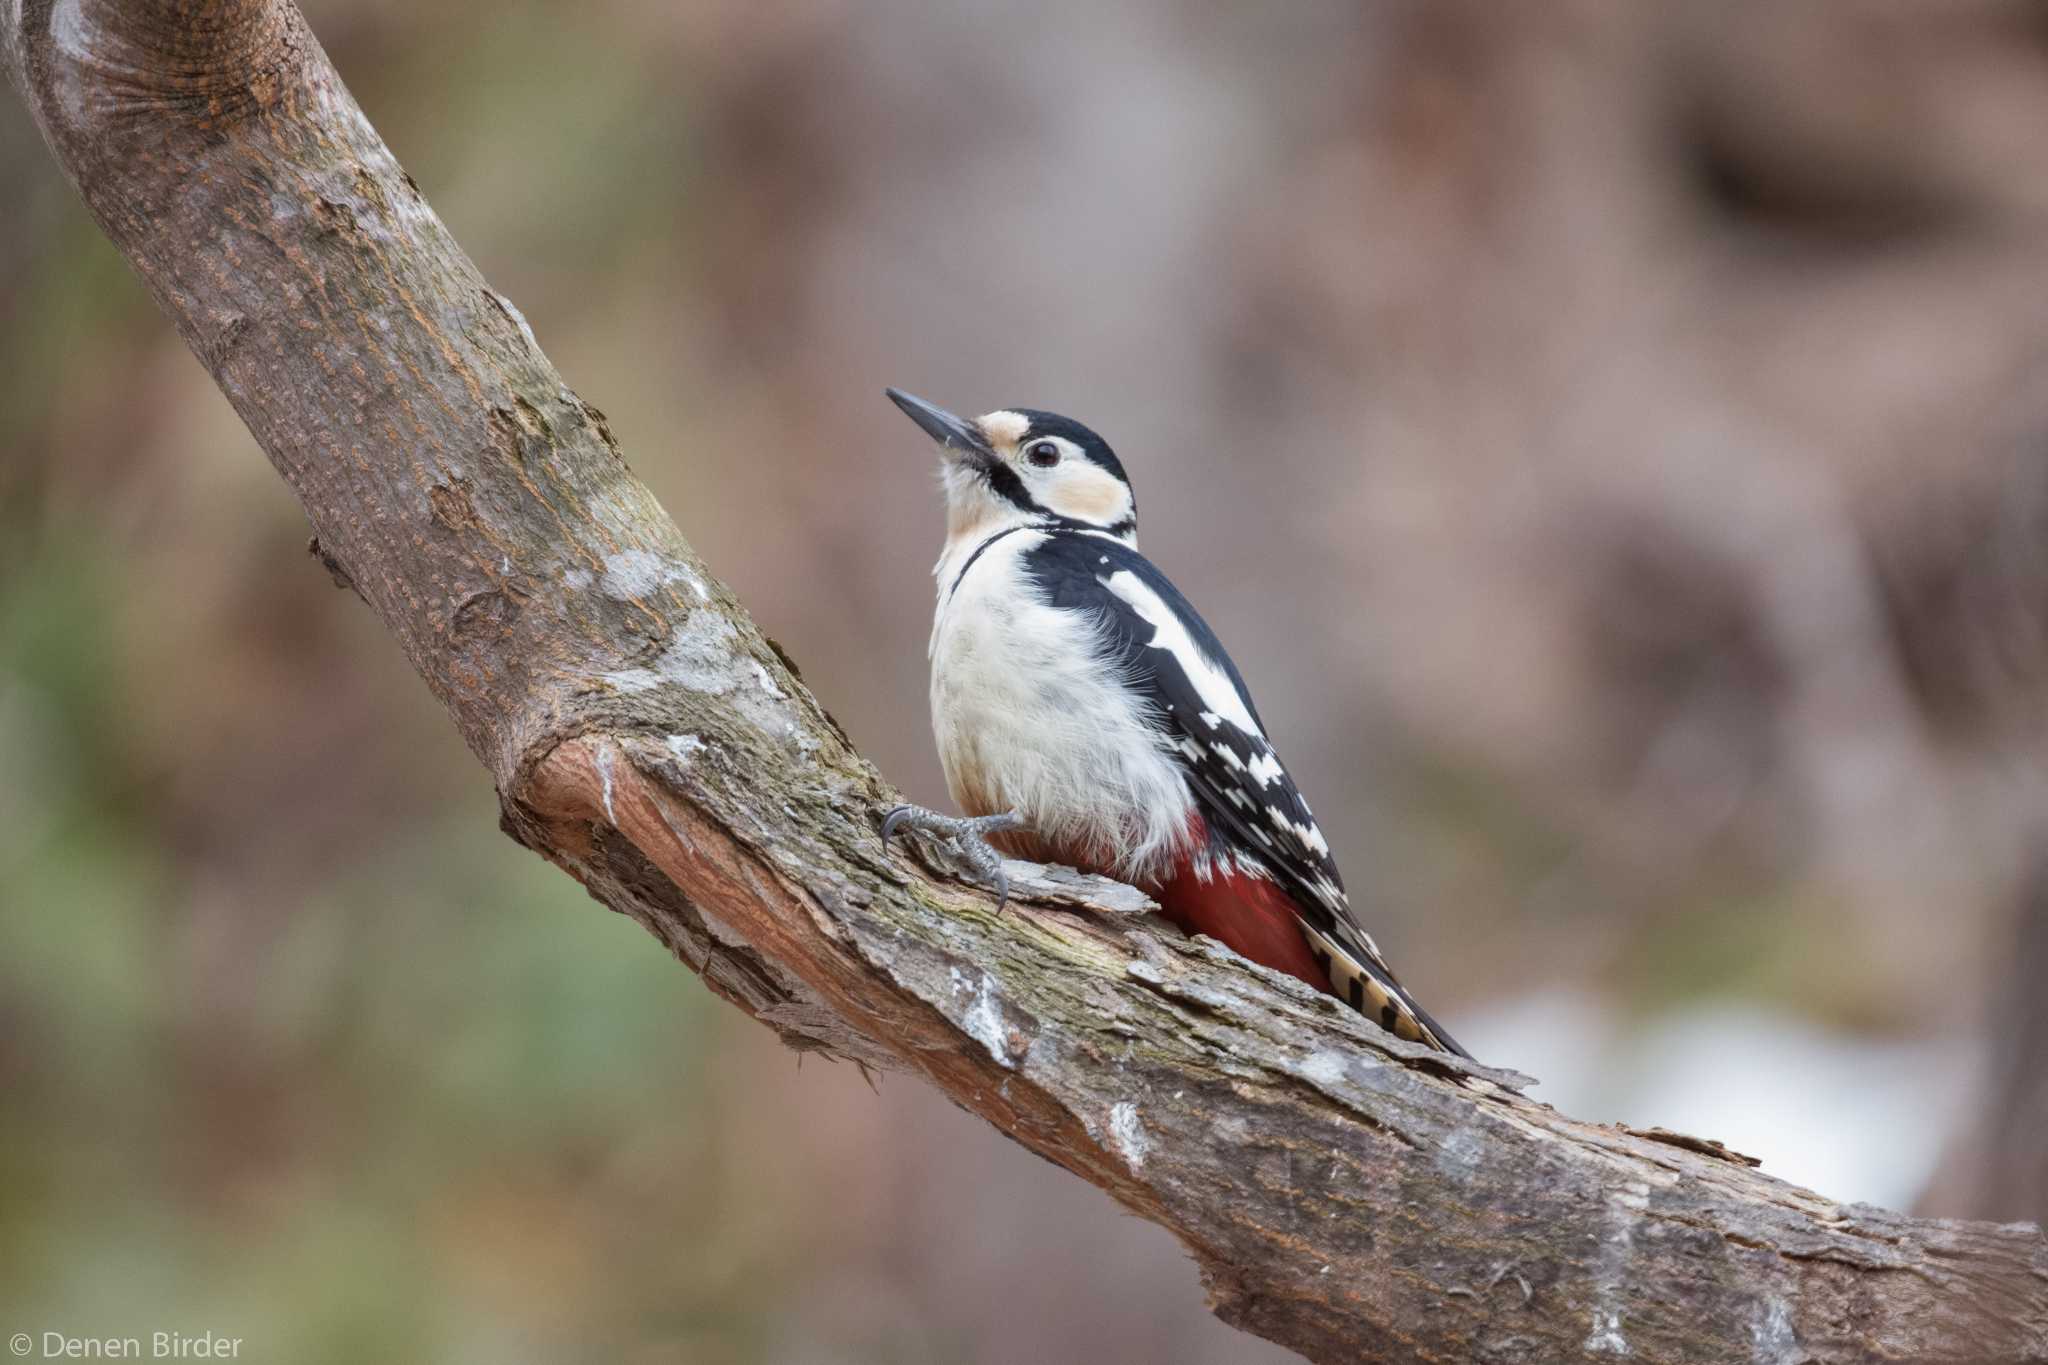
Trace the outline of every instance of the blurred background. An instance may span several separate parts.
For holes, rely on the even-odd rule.
[[[964,411],[1043,405],[1100,428],[1138,484],[1143,543],[1231,644],[1381,943],[1418,994],[1482,1057],[1543,1078],[1536,1095],[1584,1118],[1664,1125],[1723,1140],[1826,1195],[1942,1214],[2040,1219],[2048,1205],[2048,194],[2048,6],[2016,0],[1612,0],[1183,6],[605,0],[579,6],[314,0],[312,23],[390,146],[683,526],[864,748],[914,799],[944,803],[925,716],[925,642],[940,521],[930,445],[880,397],[891,383]],[[215,389],[89,221],[14,100],[0,101],[0,1328],[99,1335],[214,1329],[259,1361],[1272,1362],[1283,1354],[1208,1319],[1194,1270],[1171,1239],[904,1079],[794,1058],[559,873],[499,835],[490,783],[370,615],[305,554],[306,521]]]

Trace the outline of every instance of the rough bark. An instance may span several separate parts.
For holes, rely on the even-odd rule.
[[[1919,1220],[1820,1199],[1689,1140],[1581,1124],[1512,1093],[1515,1081],[1395,1041],[1331,1001],[1140,915],[1129,889],[1049,870],[1030,876],[1013,913],[880,849],[875,822],[892,795],[626,467],[600,413],[565,387],[514,307],[484,282],[359,111],[295,8],[281,0],[0,0],[7,71],[69,177],[306,507],[321,561],[381,617],[498,784],[507,830],[654,933],[716,990],[800,1047],[912,1071],[1022,1143],[1174,1231],[1196,1256],[1223,1318],[1321,1360],[1553,1361],[1610,1355],[1653,1361],[2048,1360],[2048,1251],[2035,1227]]]

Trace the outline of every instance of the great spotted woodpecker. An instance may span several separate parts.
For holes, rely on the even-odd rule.
[[[1196,610],[1136,546],[1135,498],[1121,463],[1101,437],[1073,420],[1033,409],[999,410],[970,421],[891,388],[887,396],[941,446],[948,529],[936,572],[938,599],[930,645],[932,721],[949,792],[968,817],[957,820],[916,806],[897,807],[884,819],[883,841],[905,826],[949,838],[975,870],[1006,896],[1001,854],[1063,864],[1125,880],[1148,892],[1177,924],[1337,996],[1399,1037],[1469,1056],[1407,993],[1353,915],[1328,842],[1272,746],[1237,668]]]

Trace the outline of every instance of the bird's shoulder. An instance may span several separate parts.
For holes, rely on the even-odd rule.
[[[1280,761],[1235,664],[1201,616],[1163,573],[1133,547],[1097,535],[1052,535],[1026,554],[1029,571],[1053,605],[1091,611],[1131,685],[1148,693],[1212,833],[1267,866],[1324,922],[1344,916],[1348,909],[1341,879],[1327,842],[1289,772]]]
[[[1046,601],[1053,606],[1088,612],[1101,618],[1112,639],[1148,674],[1171,662],[1194,696],[1206,695],[1216,713],[1238,715],[1245,728],[1263,738],[1264,728],[1237,665],[1206,620],[1163,571],[1134,546],[1117,537],[1098,531],[1058,530],[1044,533],[1023,551],[1023,565]],[[1149,659],[1133,650],[1158,651]]]
[[[1349,960],[1400,999],[1437,1035],[1445,1036],[1407,997],[1353,911],[1330,846],[1290,772],[1282,765],[1235,664],[1201,616],[1162,572],[1130,544],[1098,533],[1052,533],[1024,552],[1026,569],[1051,604],[1091,614],[1119,659],[1128,685],[1145,692],[1178,759],[1208,831],[1208,856],[1257,868],[1284,888],[1320,948]]]

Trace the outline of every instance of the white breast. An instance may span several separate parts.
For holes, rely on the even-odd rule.
[[[954,801],[972,814],[1016,808],[1037,836],[1056,847],[1092,849],[1104,865],[1129,881],[1162,873],[1183,845],[1192,802],[1182,773],[1137,696],[1121,683],[1099,639],[1097,625],[1084,614],[1050,606],[1031,585],[1020,558],[1045,537],[1040,531],[1018,531],[989,545],[953,587],[973,546],[952,547],[937,569],[940,595],[930,647],[932,716],[937,747]]]

